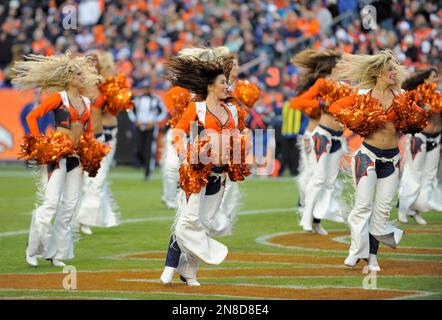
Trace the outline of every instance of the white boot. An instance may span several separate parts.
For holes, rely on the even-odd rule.
[[[398,212],[398,220],[402,223],[408,223],[408,221],[406,213],[399,211]]]
[[[28,249],[26,249],[26,261],[30,266],[37,267],[38,265],[38,261],[37,256],[30,256],[28,252]]]
[[[350,267],[355,267],[359,261],[361,259],[351,256],[349,256],[345,259],[344,264],[345,266]]]
[[[184,278],[184,277],[180,275],[180,280],[184,282],[189,286],[201,286],[201,285],[197,280],[196,278]]]
[[[412,216],[419,225],[426,225],[427,223],[425,219],[421,216],[419,212],[416,213],[416,214]]]
[[[92,235],[93,233],[89,226],[87,225],[81,225],[80,229],[83,234],[88,235]]]
[[[171,284],[173,280],[174,274],[176,270],[176,268],[165,266],[165,267],[162,274],[160,278],[160,281],[164,284]]]
[[[313,223],[313,231],[318,234],[321,235],[328,235],[328,232],[322,227],[320,223]]]
[[[200,283],[195,279],[188,278],[187,280],[186,278],[186,282],[188,286],[200,286]]]
[[[197,271],[199,264],[199,260],[196,258],[190,255],[186,254],[181,254],[179,263],[177,269],[177,271],[180,275],[180,279],[184,282],[189,286],[200,286],[200,284],[197,280],[196,273],[197,275]]]
[[[50,259],[50,263],[51,262],[53,266],[59,267],[63,267],[67,265],[60,260],[56,259]]]
[[[381,270],[378,263],[377,259],[377,255],[375,254],[370,254],[369,256],[368,263],[368,267],[370,271],[374,271],[377,272],[381,271]]]

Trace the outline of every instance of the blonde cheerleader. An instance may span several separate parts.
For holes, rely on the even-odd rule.
[[[390,247],[396,248],[402,237],[403,231],[393,226],[389,221],[393,199],[398,189],[399,177],[399,164],[398,131],[405,133],[414,133],[419,132],[427,125],[426,112],[417,106],[415,96],[400,92],[401,85],[406,76],[406,70],[399,63],[392,51],[387,50],[375,55],[345,55],[338,65],[338,78],[358,84],[359,89],[357,94],[353,94],[337,101],[330,106],[329,110],[336,115],[340,122],[346,127],[364,138],[363,144],[356,152],[352,160],[352,174],[356,190],[354,206],[348,218],[348,222],[351,230],[351,243],[348,256],[345,260],[344,265],[354,268],[360,259],[368,260],[368,266],[371,271],[381,271],[376,257],[380,241]]]
[[[92,126],[89,99],[79,93],[89,86],[93,86],[100,80],[87,57],[75,56],[68,52],[65,54],[47,57],[36,55],[29,55],[26,61],[15,62],[13,83],[24,88],[35,88],[45,92],[51,93],[42,103],[29,114],[26,119],[32,135],[26,137],[23,146],[22,157],[35,160],[42,165],[41,183],[38,191],[42,198],[41,203],[33,212],[26,255],[26,260],[29,265],[38,266],[38,256],[51,261],[54,266],[64,266],[63,260],[74,258],[71,224],[75,208],[79,198],[82,182],[83,170],[88,171],[91,176],[95,176],[99,168],[99,162],[109,150],[94,139],[92,135]],[[53,112],[56,124],[56,132],[42,136],[38,128],[37,120],[49,112]],[[50,224],[54,218],[54,225]]]

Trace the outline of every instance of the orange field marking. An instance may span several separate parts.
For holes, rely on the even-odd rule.
[[[233,253],[228,256],[227,261],[235,262],[268,262],[293,264],[289,267],[273,268],[239,268],[213,269],[203,268],[198,273],[199,279],[203,282],[203,286],[199,288],[190,288],[178,282],[171,286],[164,286],[157,281],[162,270],[86,272],[79,272],[77,278],[79,291],[90,291],[156,293],[165,293],[213,295],[267,299],[389,299],[421,294],[420,292],[395,290],[365,290],[361,288],[313,288],[304,288],[282,287],[263,285],[227,284],[218,284],[204,283],[204,279],[216,279],[266,277],[304,277],[327,276],[354,276],[363,278],[362,267],[366,264],[361,262],[356,268],[350,269],[342,266],[342,257],[303,256],[271,254]],[[51,274],[12,274],[0,275],[0,289],[29,290],[62,290],[62,280],[67,275],[60,273]],[[412,261],[405,261],[384,259],[380,261],[383,268],[380,275],[408,276],[421,275],[442,276],[442,262]],[[123,259],[164,259],[164,253],[154,252],[134,254],[121,257]],[[301,264],[313,264],[318,267],[307,268]]]
[[[348,244],[337,242],[334,238],[349,236],[351,235],[348,231],[332,231],[326,236],[319,236],[315,233],[299,232],[293,232],[272,236],[271,235],[266,239],[267,243],[292,248],[312,250],[334,251],[332,252],[340,251],[347,252],[349,248]],[[414,248],[400,247],[394,249],[381,245],[379,249],[379,253],[391,253],[414,254],[425,254],[442,255],[442,249],[436,248]],[[440,230],[429,230],[405,230],[405,235],[411,233],[422,234],[420,233],[441,234]]]
[[[149,271],[99,272],[79,272],[77,276],[78,286],[78,291],[108,291],[149,293],[172,293],[206,295],[220,295],[234,297],[242,297],[266,299],[388,299],[404,297],[421,294],[420,292],[412,291],[388,290],[365,290],[361,288],[300,288],[267,286],[263,285],[255,286],[237,284],[233,285],[225,284],[206,284],[197,288],[187,286],[178,282],[170,286],[165,286],[157,282],[148,282],[148,280],[157,280],[161,271]],[[60,290],[65,274],[4,275],[0,276],[0,289],[16,289]],[[270,273],[258,270],[238,270],[232,274],[232,270],[225,274],[221,270],[203,271],[199,272],[202,278],[209,276],[227,277],[233,275],[264,276]],[[278,270],[271,270],[270,275],[276,275],[281,276],[293,274],[298,274],[295,269],[291,270],[287,269],[285,273],[275,272]]]
[[[418,291],[378,289],[380,290],[366,290],[362,288],[362,281],[366,275],[362,272],[366,262],[362,261],[354,268],[347,268],[343,266],[344,257],[319,256],[312,254],[302,254],[242,253],[233,251],[229,253],[226,262],[251,264],[250,267],[237,267],[223,266],[216,268],[201,266],[198,273],[202,287],[188,287],[177,279],[171,286],[165,286],[158,281],[162,270],[158,269],[78,272],[77,277],[77,292],[112,292],[117,296],[127,293],[139,293],[193,295],[220,297],[269,299],[391,299],[425,295],[430,293]],[[305,249],[347,252],[348,244],[339,243],[349,235],[348,231],[333,231],[327,236],[319,236],[311,233],[297,232],[265,236],[267,244]],[[45,290],[63,290],[63,280],[66,276],[60,269],[59,273],[33,274],[0,274],[0,290],[37,290],[38,294],[44,294]],[[404,260],[399,258],[387,259],[380,255],[379,260],[382,270],[378,276],[431,276],[438,277],[442,276],[442,261]],[[272,277],[292,278],[305,277],[355,277],[361,279],[361,287],[327,286],[283,286],[254,284],[253,278],[269,278]],[[382,252],[390,252],[437,255],[442,253],[442,248],[399,248],[395,250],[383,247]],[[164,261],[165,252],[145,252],[118,256],[117,259],[144,259]],[[432,229],[406,230],[407,233],[421,233],[440,234],[441,231]],[[237,278],[250,279],[250,283],[221,283],[221,281]]]

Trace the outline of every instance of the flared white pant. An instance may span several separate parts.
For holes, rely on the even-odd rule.
[[[71,224],[74,213],[79,197],[81,189],[83,175],[83,171],[80,164],[68,172],[66,164],[66,159],[59,160],[59,167],[50,172],[47,165],[41,167],[41,173],[40,192],[42,204],[33,211],[28,243],[28,254],[31,256],[41,256],[46,259],[70,259],[74,257]],[[55,217],[53,225],[51,222]]]
[[[179,195],[177,216],[174,227],[174,234],[179,247],[184,254],[189,255],[202,261],[208,264],[218,265],[224,260],[227,255],[228,251],[227,247],[210,236],[206,226],[211,225],[214,218],[220,207],[224,192],[226,175],[222,174],[216,175],[217,179],[221,179],[220,184],[220,189],[215,193],[210,195],[206,194],[206,187],[201,190],[199,194],[191,194],[188,199],[181,189]]]
[[[380,160],[375,154],[362,145],[356,152],[351,164],[353,179],[356,189],[354,206],[348,217],[348,221],[351,231],[351,245],[349,251],[349,255],[356,258],[368,258],[370,249],[369,234],[379,241],[393,248],[397,246],[402,236],[403,232],[389,223],[389,220],[392,207],[392,202],[397,191],[399,180],[399,154],[392,159],[383,159],[383,160],[392,162],[394,166],[394,172],[386,178],[378,178],[376,172],[376,160]]]
[[[97,227],[112,227],[120,224],[119,218],[120,214],[117,209],[117,206],[111,192],[109,187],[108,176],[113,160],[115,154],[117,141],[117,128],[112,129],[112,137],[110,141],[108,141],[111,147],[111,151],[102,159],[99,171],[95,177],[89,177],[85,172],[82,194],[76,217],[76,222],[80,224]]]
[[[313,132],[312,136],[313,144],[313,150],[307,156],[307,162],[310,167],[311,173],[304,191],[304,199],[305,203],[300,224],[305,231],[312,231],[313,218],[320,219],[325,219],[344,223],[344,219],[339,215],[341,208],[337,198],[336,187],[336,180],[339,172],[339,168],[342,152],[342,147],[332,153],[330,152],[332,144],[332,140],[338,140],[342,143],[342,138],[333,137],[330,133],[319,126],[317,126]]]
[[[227,175],[226,179],[224,193],[222,197],[221,204],[218,211],[214,212],[210,217],[206,213],[203,217],[204,224],[207,230],[208,234],[212,237],[218,237],[230,235],[232,234],[237,218],[238,213],[241,203],[241,194],[238,182],[232,182]]]
[[[313,152],[313,143],[312,136],[313,132],[309,131],[305,131],[299,142],[300,148],[300,171],[299,175],[297,179],[298,189],[299,208],[297,209],[300,211],[301,217],[303,212],[305,204],[306,187],[313,174],[312,165],[309,161],[313,159],[310,155],[311,152]]]
[[[405,162],[399,189],[399,214],[411,216],[416,214],[416,212],[424,212],[433,210],[438,211],[442,211],[442,190],[438,180],[438,171],[440,155],[440,143],[441,135],[431,140],[421,133],[406,136]],[[427,142],[435,144],[435,146],[431,151],[427,151]]]

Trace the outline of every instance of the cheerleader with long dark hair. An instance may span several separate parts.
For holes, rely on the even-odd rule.
[[[303,137],[301,153],[302,157],[301,172],[298,180],[299,192],[299,201],[301,218],[300,225],[305,231],[313,231],[321,235],[327,235],[327,232],[320,223],[322,219],[343,222],[336,184],[342,152],[343,138],[343,128],[333,115],[328,112],[328,105],[334,100],[326,99],[327,87],[341,85],[334,82],[335,78],[336,65],[341,57],[340,53],[330,50],[319,51],[310,49],[301,52],[292,59],[292,63],[302,70],[301,81],[299,89],[300,94],[291,100],[291,108],[303,110],[311,119]]]
[[[180,187],[177,214],[173,228],[173,234],[170,241],[166,261],[166,266],[161,277],[161,281],[166,284],[171,283],[176,271],[189,286],[199,286],[196,276],[197,267],[200,261],[210,264],[220,264],[226,257],[228,250],[226,246],[211,237],[206,226],[207,220],[216,215],[222,203],[227,174],[232,181],[243,180],[249,173],[243,155],[241,151],[241,163],[235,164],[226,160],[225,156],[230,154],[229,147],[230,135],[234,133],[236,129],[243,130],[245,126],[240,116],[239,107],[227,100],[229,95],[228,88],[228,80],[233,61],[229,59],[218,58],[214,61],[205,61],[192,57],[182,57],[169,60],[165,65],[169,73],[168,78],[172,84],[186,89],[197,97],[195,102],[191,102],[175,127],[172,139],[180,155],[181,162],[180,173]],[[209,157],[202,161],[201,154],[205,154]]]

